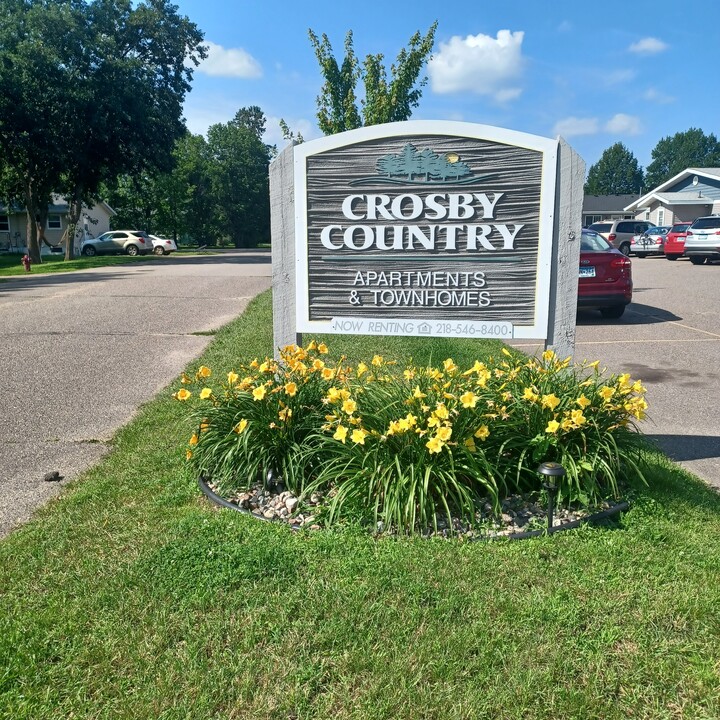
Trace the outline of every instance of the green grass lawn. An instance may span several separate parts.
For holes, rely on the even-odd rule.
[[[185,406],[171,399],[169,387],[115,437],[113,452],[28,523],[0,542],[0,718],[37,720],[66,718],[239,719],[461,719],[717,719],[720,715],[720,497],[658,453],[650,457],[649,488],[636,488],[632,508],[617,525],[581,529],[534,540],[485,543],[413,539],[374,539],[356,530],[299,533],[208,505],[184,463],[184,448],[191,429],[184,421]],[[218,372],[230,370],[241,353],[245,359],[272,353],[271,310],[267,292],[240,318],[219,332],[201,361]],[[373,338],[368,351],[366,338],[325,337],[333,353],[412,355],[416,361],[471,358],[498,350],[495,343],[443,341],[434,345],[417,339]]]
[[[33,264],[31,273],[47,273],[68,272],[100,267],[160,261],[164,258],[151,254],[146,256],[109,255],[90,257],[79,257],[71,261],[65,261],[63,255],[43,255],[41,264]],[[28,275],[21,262],[22,255],[15,253],[2,253],[0,257],[0,277],[23,275]],[[194,254],[198,252],[197,247],[187,250],[183,248],[177,251],[180,255]]]

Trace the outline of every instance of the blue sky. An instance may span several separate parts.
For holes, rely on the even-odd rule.
[[[652,147],[663,137],[695,127],[720,136],[714,27],[720,25],[720,2],[689,3],[636,0],[531,0],[427,2],[423,0],[367,0],[361,3],[321,0],[298,2],[224,0],[175,0],[184,14],[201,27],[211,56],[197,69],[184,111],[191,132],[205,133],[210,124],[229,121],[240,107],[258,104],[269,118],[266,141],[284,146],[278,123],[281,117],[308,140],[321,135],[316,123],[316,98],[323,82],[306,31],[328,34],[337,58],[341,58],[346,31],[353,30],[355,54],[383,53],[388,67],[416,30],[424,32],[438,19],[433,59],[425,72],[429,79],[413,119],[459,120],[497,126],[548,137],[563,136],[591,166],[612,143],[624,142],[644,168],[651,160]]]

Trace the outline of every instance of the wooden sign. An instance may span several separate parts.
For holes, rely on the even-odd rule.
[[[289,274],[287,260],[275,260],[278,227],[287,235],[287,205],[294,205],[294,290],[295,332],[547,339],[558,232],[558,160],[561,141],[469,123],[414,121],[367,127],[291,147],[293,198],[287,197],[291,160],[286,150],[271,167],[274,273]],[[573,182],[582,201],[582,178],[575,167]],[[577,283],[577,251],[573,278]],[[580,230],[580,211],[578,206],[577,237]]]

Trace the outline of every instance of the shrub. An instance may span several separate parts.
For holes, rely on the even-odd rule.
[[[193,411],[197,426],[187,455],[197,470],[210,475],[224,492],[249,486],[271,468],[281,474],[287,487],[299,494],[321,491],[329,494],[328,522],[350,515],[383,524],[401,533],[436,526],[438,516],[473,523],[480,502],[489,502],[498,510],[503,496],[540,489],[539,462],[557,461],[568,470],[559,487],[559,502],[588,504],[605,497],[618,496],[623,481],[631,475],[643,476],[638,462],[643,443],[634,423],[645,415],[644,387],[625,374],[605,377],[595,362],[575,366],[547,351],[541,357],[516,359],[509,351],[463,370],[448,358],[440,368],[400,367],[378,356],[350,367],[343,358],[329,360],[326,347],[313,342],[306,348],[286,347],[279,363],[272,360],[256,361],[229,376],[219,392],[206,387],[199,394],[206,403]],[[195,380],[205,380],[206,368],[200,368]],[[190,396],[182,388],[175,397]]]

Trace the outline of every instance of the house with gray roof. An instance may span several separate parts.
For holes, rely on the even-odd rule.
[[[672,225],[679,222],[692,221],[701,216],[720,213],[720,168],[688,168],[626,206],[625,211],[633,213],[633,218],[649,221],[656,225]]]
[[[634,215],[630,212],[626,211],[625,207],[640,197],[636,194],[614,194],[610,195],[584,195],[582,211],[582,223],[583,227],[588,227],[593,223],[607,220],[624,219],[633,219]]]

